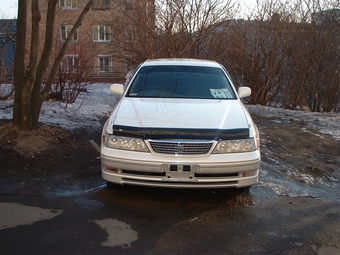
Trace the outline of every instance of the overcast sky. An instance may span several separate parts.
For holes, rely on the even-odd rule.
[[[9,19],[16,18],[17,14],[17,12],[18,0],[0,0],[0,18],[2,19],[4,18]]]
[[[0,19],[7,18],[5,19],[9,19],[16,18],[17,14],[17,12],[18,0],[0,0]],[[256,3],[256,0],[243,0],[247,5]]]

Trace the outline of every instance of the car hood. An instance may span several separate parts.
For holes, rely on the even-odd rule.
[[[134,98],[124,98],[117,106],[111,117],[109,126],[124,126],[142,128],[193,129],[241,129],[248,128],[249,124],[243,106],[239,100],[215,100],[193,99],[156,99]]]

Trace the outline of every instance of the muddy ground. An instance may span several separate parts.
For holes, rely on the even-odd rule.
[[[8,120],[0,120],[0,160],[1,164],[0,177],[0,184],[3,192],[15,193],[28,192],[30,186],[42,182],[46,189],[53,191],[53,187],[57,187],[62,185],[82,183],[82,185],[88,185],[85,179],[100,175],[100,161],[98,152],[90,142],[91,139],[100,145],[100,129],[96,132],[83,130],[78,130],[74,133],[56,126],[41,125],[38,131],[30,132],[19,132],[12,126]],[[322,134],[315,130],[306,129],[304,121],[295,121],[291,120],[279,121],[278,116],[274,119],[258,115],[252,115],[260,130],[261,138],[262,162],[267,165],[278,166],[289,166],[290,172],[286,173],[293,180],[308,184],[308,178],[325,178],[339,180],[340,164],[340,142],[329,135]],[[287,171],[287,167],[282,167],[281,171]],[[98,185],[90,182],[89,186]]]
[[[276,162],[284,165],[288,164],[292,166],[302,174],[306,174],[316,178],[321,177],[334,175],[339,176],[340,164],[340,141],[327,134],[323,134],[316,130],[308,128],[304,121],[288,120],[280,120],[280,117],[270,118],[252,114],[253,118],[260,129],[262,161],[265,162]]]
[[[100,176],[100,157],[90,140],[100,144],[100,131],[77,130],[73,133],[58,127],[42,125],[38,131],[27,133],[19,132],[11,126],[9,121],[0,120],[0,206],[16,203],[44,208],[51,208],[52,212],[64,211],[58,217],[28,225],[11,228],[5,226],[0,232],[0,254],[23,254],[27,253],[52,254],[162,254],[303,254],[340,254],[340,191],[339,187],[340,173],[340,141],[311,128],[303,121],[275,116],[252,115],[260,130],[262,159],[259,183],[248,190],[221,189],[217,190],[183,190],[118,186],[108,189]],[[101,229],[95,223],[102,222],[126,223],[137,233],[138,239],[124,240],[117,244],[108,245],[106,240],[115,240],[124,232],[120,225]]]
[[[100,145],[100,133],[89,133],[85,130],[78,130],[73,133],[59,127],[44,125],[42,124],[38,130],[31,132],[20,132],[12,126],[9,121],[0,121],[0,160],[1,164],[0,177],[0,184],[2,191],[8,194],[33,194],[57,190],[71,188],[77,185],[86,185],[87,178],[100,175],[100,161],[99,154],[90,142],[91,139]],[[92,187],[98,184],[89,182]]]

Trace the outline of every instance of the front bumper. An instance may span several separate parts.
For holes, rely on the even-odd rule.
[[[238,188],[253,186],[258,181],[260,162],[260,153],[259,149],[253,152],[215,155],[214,154],[206,157],[174,157],[176,156],[163,157],[157,156],[147,153],[134,152],[111,149],[104,147],[101,154],[102,174],[103,179],[109,182],[121,184],[127,184],[160,187],[187,188],[227,188],[225,187]]]

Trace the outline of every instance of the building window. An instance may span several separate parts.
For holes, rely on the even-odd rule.
[[[60,27],[60,31],[61,41],[65,41],[67,38],[73,26],[74,25],[61,25]],[[77,30],[73,36],[72,41],[74,41],[78,40],[78,32]]]
[[[126,41],[128,42],[132,42],[134,41],[135,31],[135,27],[132,25],[127,25],[126,28]]]
[[[79,66],[79,56],[77,55],[65,55],[61,63],[61,68],[62,66],[63,71],[70,72],[76,72],[78,70]]]
[[[110,5],[110,0],[94,0],[93,5],[93,9],[109,9]]]
[[[136,0],[125,0],[126,11],[127,10],[132,10],[136,8]]]
[[[98,56],[98,62],[99,68],[99,72],[110,72],[111,66],[111,56],[105,55],[103,56]]]
[[[110,41],[111,35],[111,30],[110,26],[104,25],[94,25],[92,31],[93,29],[93,41],[98,42],[105,42]]]
[[[77,0],[59,0],[59,4],[60,8],[68,9],[72,9],[76,8],[77,2]]]

